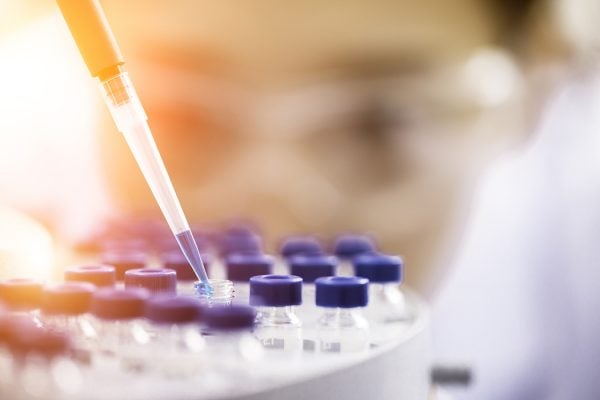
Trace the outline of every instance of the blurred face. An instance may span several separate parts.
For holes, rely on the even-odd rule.
[[[405,255],[409,282],[422,289],[434,282],[444,243],[457,235],[457,216],[466,204],[473,176],[507,136],[518,130],[519,74],[508,54],[489,49],[497,25],[481,1],[319,1],[285,2],[270,0],[239,2],[189,1],[115,1],[104,4],[109,18],[120,42],[161,152],[189,219],[204,223],[242,216],[257,220],[271,239],[290,233],[334,234],[343,231],[372,232],[384,250]],[[156,211],[155,204],[122,139],[113,133],[102,135],[110,178],[122,207],[131,212]]]

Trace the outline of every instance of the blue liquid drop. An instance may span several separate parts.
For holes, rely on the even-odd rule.
[[[184,255],[200,281],[209,288],[208,277],[198,249],[197,245],[190,229],[176,235],[175,237]]]

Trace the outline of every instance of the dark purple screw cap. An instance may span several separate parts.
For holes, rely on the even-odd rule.
[[[64,276],[65,281],[80,282],[87,282],[93,284],[98,287],[114,286],[116,279],[115,267],[106,265],[84,265],[70,268],[65,271]]]
[[[217,306],[206,308],[203,314],[203,320],[207,328],[211,330],[224,331],[249,330],[253,328],[256,316],[256,310],[252,307],[244,305],[232,305],[230,306]]]
[[[304,282],[312,282],[321,277],[326,277],[335,275],[336,268],[338,264],[338,260],[335,256],[319,255],[297,255],[288,259],[291,274],[301,277]]]
[[[262,241],[260,237],[254,234],[248,235],[233,235],[229,234],[221,237],[219,241],[219,249],[221,254],[225,256],[239,253],[248,254],[246,253],[252,254],[261,253],[262,249]]]
[[[145,268],[147,261],[147,255],[145,252],[135,251],[110,251],[102,254],[101,258],[103,263],[114,267],[117,281],[121,281],[124,279],[126,270]]]
[[[284,240],[280,248],[280,254],[285,258],[301,254],[315,255],[323,253],[322,247],[317,239],[313,237],[307,236],[297,236],[295,237],[290,237]]]
[[[25,278],[18,278],[16,279],[7,279],[0,282],[0,299],[5,305],[11,309],[28,310],[39,308],[41,304],[43,288],[43,283],[37,280]]]
[[[125,287],[127,288],[138,287],[146,289],[152,294],[164,293],[175,294],[177,289],[177,276],[175,270],[163,268],[144,268],[140,269],[133,269],[125,272]]]
[[[337,276],[335,277],[329,277],[319,278],[315,281],[316,287],[316,305],[321,307],[346,308],[365,307],[368,303],[368,280],[364,278],[354,277]]]
[[[300,305],[302,302],[302,278],[292,275],[261,275],[250,278],[250,304],[254,306],[279,307]]]
[[[354,272],[356,276],[367,278],[372,283],[402,282],[403,276],[403,261],[401,257],[382,254],[364,254],[358,256],[353,259],[354,268]]]
[[[271,256],[263,254],[232,254],[226,258],[226,263],[227,279],[236,282],[245,282],[249,281],[251,277],[259,275],[267,275],[272,273],[273,265],[273,259]]]
[[[42,311],[47,314],[54,315],[78,315],[88,312],[90,308],[92,296],[97,287],[92,284],[84,282],[68,282],[47,287],[44,289],[42,301]]]
[[[117,289],[113,288],[103,288],[96,291],[92,298],[91,309],[91,313],[98,318],[108,320],[125,320],[143,317],[145,313],[145,306],[150,294],[146,289],[136,288]]]
[[[164,268],[171,269],[176,271],[178,281],[197,281],[198,279],[194,271],[183,254],[180,250],[174,250],[161,255],[163,266]],[[212,262],[212,258],[206,253],[202,253],[201,258],[208,274],[210,275],[209,270],[210,265]]]
[[[345,234],[338,237],[335,242],[334,247],[334,253],[341,258],[351,258],[360,254],[374,252],[376,249],[374,242],[368,235]]]
[[[192,297],[156,296],[148,300],[146,307],[146,317],[152,322],[160,324],[168,324],[189,323],[198,322],[200,318],[202,310],[202,303],[197,299]]]
[[[70,348],[71,343],[69,337],[63,332],[44,329],[33,324],[21,324],[18,328],[13,331],[14,336],[11,341],[11,348],[17,355],[36,354],[43,357],[50,358],[66,353]]]

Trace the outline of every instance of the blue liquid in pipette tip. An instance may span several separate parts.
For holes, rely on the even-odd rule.
[[[207,291],[211,292],[211,288],[209,283],[207,274],[198,249],[197,245],[190,229],[176,235],[175,237],[182,251],[201,283],[205,287]]]

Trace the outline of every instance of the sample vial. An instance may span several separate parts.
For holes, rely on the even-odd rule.
[[[69,358],[70,348],[70,341],[68,336],[63,333],[44,329],[30,324],[22,324],[15,331],[10,344],[13,356],[13,361],[15,384],[15,396],[10,398],[62,398],[79,395],[83,385],[83,376],[77,364]]]
[[[302,303],[302,278],[291,275],[263,275],[251,277],[250,282],[250,305],[257,307],[256,327],[254,333],[266,349],[281,350],[287,353],[300,353],[303,347],[301,327],[301,322],[295,313],[294,308]]]
[[[265,275],[272,274],[274,261],[272,256],[258,253],[254,254],[243,254],[239,253],[229,255],[226,259],[226,271],[227,279],[234,282],[236,292],[235,303],[248,304],[249,300],[249,281],[251,277],[259,275]]]
[[[229,280],[219,279],[209,279],[210,287],[209,289],[202,281],[196,281],[194,285],[195,294],[202,304],[209,307],[216,306],[227,306],[232,304],[235,295],[235,291],[233,282]]]
[[[194,295],[195,291],[195,283],[198,278],[187,260],[181,251],[178,249],[161,254],[161,260],[163,268],[171,269],[176,271],[178,286],[178,294]],[[206,253],[202,253],[201,257],[207,273],[210,275],[210,267],[212,263],[212,258]]]
[[[372,334],[374,343],[380,343],[395,339],[410,323],[412,318],[406,304],[405,297],[400,288],[403,277],[403,261],[401,257],[381,254],[363,254],[353,259],[355,275],[369,279],[370,304],[365,313],[366,317],[373,325]],[[399,329],[392,329],[394,326]]]
[[[113,251],[104,252],[101,256],[101,260],[103,264],[109,265],[115,267],[115,276],[117,281],[123,281],[125,277],[125,273],[127,270],[144,268],[147,263],[147,255],[144,251],[134,250],[111,250]]]
[[[353,276],[352,263],[352,258],[361,254],[376,252],[376,247],[372,238],[366,235],[350,234],[345,234],[337,237],[334,244],[334,253],[341,261],[338,274],[344,276]]]
[[[314,282],[317,278],[332,276],[336,275],[336,271],[338,263],[337,257],[325,255],[298,255],[288,258],[289,269],[291,274],[303,278],[302,293],[303,302],[302,306],[297,308],[297,313],[303,324],[303,346],[305,351],[311,352],[316,350],[316,321],[318,317],[318,310],[315,304],[315,286]]]
[[[112,364],[113,360],[119,360],[123,368],[128,371],[140,371],[147,367],[144,362],[145,346],[150,342],[151,336],[147,324],[143,319],[145,312],[146,303],[149,297],[149,293],[146,289],[136,288],[117,289],[113,288],[103,288],[97,290],[92,297],[91,308],[91,314],[95,317],[94,324],[98,338],[97,345],[99,356],[99,363],[105,363]]]
[[[316,279],[316,305],[323,308],[322,315],[317,322],[317,334],[319,342],[318,351],[325,353],[354,353],[366,351],[369,347],[369,325],[360,310],[368,304],[368,279],[356,277],[326,277]]]
[[[30,319],[37,325],[41,326],[42,322],[39,311],[42,299],[43,287],[43,283],[37,280],[24,278],[16,278],[14,279],[7,279],[0,282],[0,300],[7,308],[10,313],[22,315]]]
[[[285,239],[282,243],[280,247],[280,253],[282,257],[287,258],[297,255],[305,254],[310,255],[318,255],[323,253],[321,245],[317,239],[313,237],[309,236],[292,236]]]
[[[149,365],[153,365],[166,377],[186,377],[191,376],[198,372],[207,359],[201,355],[205,349],[205,341],[201,333],[200,320],[202,306],[199,300],[191,297],[156,296],[148,300],[146,308],[146,317],[153,326],[154,335],[148,344]]]
[[[216,381],[220,379],[225,381],[252,376],[255,377],[261,372],[256,368],[264,356],[264,350],[261,344],[251,333],[255,323],[256,313],[255,309],[247,305],[217,306],[205,309],[202,318],[206,333],[208,359],[211,360],[211,370],[213,374],[212,378]]]
[[[133,269],[125,271],[125,288],[143,288],[147,290],[152,294],[176,294],[177,290],[177,278],[176,273],[173,269],[159,268],[144,268],[140,269]]]
[[[89,312],[92,296],[97,287],[87,282],[67,282],[60,284],[52,285],[44,288],[41,308],[45,327],[50,330],[69,333],[72,341],[74,352],[78,360],[88,364],[91,360],[91,354],[94,342],[98,339]]]
[[[97,287],[111,287],[115,285],[116,277],[115,268],[111,266],[97,264],[99,265],[85,265],[68,268],[64,273],[64,280],[71,282],[87,282],[93,284]]]
[[[249,229],[245,228],[234,229],[229,229],[218,237],[217,245],[220,254],[225,257],[232,254],[243,253],[262,253],[262,240],[260,236]]]

